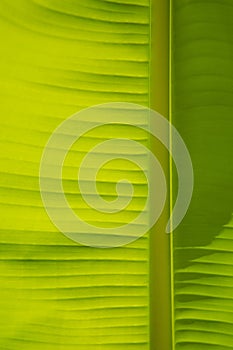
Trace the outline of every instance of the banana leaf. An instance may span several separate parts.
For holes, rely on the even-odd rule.
[[[154,349],[159,350],[231,349],[233,345],[233,269],[232,240],[233,234],[232,211],[233,176],[232,147],[232,112],[233,5],[231,0],[175,0],[171,1],[153,0],[16,0],[12,1],[0,0],[1,53],[0,57],[1,159],[0,187],[1,191],[0,266],[0,348],[4,350],[74,350]],[[98,175],[97,190],[106,201],[113,201],[117,196],[115,183],[121,178],[128,178],[135,188],[133,201],[124,211],[116,214],[100,214],[84,203],[77,185],[77,167],[92,147],[112,137],[133,139],[156,152],[170,180],[170,194],[161,219],[152,231],[131,243],[118,248],[102,249],[86,246],[73,241],[61,233],[50,220],[43,205],[40,191],[39,172],[42,154],[49,138],[58,125],[74,114],[88,107],[109,102],[126,102],[153,108],[171,120],[182,136],[189,150],[194,167],[195,185],[191,205],[182,223],[170,236],[165,234],[164,226],[169,217],[169,206],[176,197],[178,184],[176,169],[168,160],[167,152],[145,132],[125,125],[107,127],[87,133],[74,145],[64,164],[64,189],[66,197],[83,220],[99,227],[116,228],[135,218],[144,207],[148,189],[146,179],[139,168],[132,163],[117,159],[104,167]],[[134,117],[129,117],[128,124],[134,123]],[[145,159],[145,169],[150,167]],[[146,121],[138,119],[140,125]]]

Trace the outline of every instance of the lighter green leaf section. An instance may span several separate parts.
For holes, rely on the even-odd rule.
[[[137,350],[149,350],[149,241],[147,235],[127,246],[116,249],[97,249],[81,246],[62,235],[50,221],[43,207],[40,194],[38,174],[42,152],[52,132],[63,121],[84,108],[107,102],[133,102],[147,106],[149,102],[149,58],[150,4],[148,0],[17,0],[11,1],[1,0],[0,5],[0,28],[2,33],[0,63],[0,101],[1,115],[0,130],[1,134],[0,155],[1,160],[0,185],[1,196],[0,203],[1,218],[0,239],[0,348],[6,350]],[[108,227],[116,226],[132,220],[143,207],[147,194],[147,185],[142,172],[135,164],[118,161],[109,163],[99,175],[97,188],[105,200],[112,200],[116,198],[115,182],[121,177],[131,179],[135,190],[135,198],[125,212],[111,218],[104,218],[91,213],[78,192],[76,175],[77,165],[88,151],[97,144],[113,137],[128,137],[147,146],[148,135],[138,129],[121,125],[117,128],[107,127],[83,136],[74,147],[66,163],[64,173],[64,188],[70,205],[94,225],[102,224]],[[135,114],[128,122],[145,125],[145,121]],[[122,153],[130,153],[134,151],[122,147]],[[149,168],[145,161],[144,172]],[[144,154],[137,154],[136,157],[144,157]],[[88,178],[85,185],[88,191]]]

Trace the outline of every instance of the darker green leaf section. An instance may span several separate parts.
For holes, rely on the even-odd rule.
[[[184,221],[174,234],[174,280],[175,316],[175,350],[223,350],[232,349],[233,345],[233,229],[231,215],[233,208],[232,196],[233,192],[233,164],[232,159],[233,139],[232,135],[233,127],[233,68],[232,64],[233,56],[233,3],[229,0],[216,1],[212,0],[197,1],[193,0],[173,0],[172,61],[172,99],[173,121],[184,139],[190,152],[194,166],[195,184],[192,202]]]

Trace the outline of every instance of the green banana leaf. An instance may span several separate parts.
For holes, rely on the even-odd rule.
[[[0,350],[72,350],[115,349],[196,350],[218,350],[231,349],[233,345],[233,269],[232,241],[233,229],[232,216],[233,171],[232,152],[233,34],[233,5],[231,0],[175,0],[171,1],[149,0],[0,0],[1,53],[0,57],[1,163],[0,186],[1,190],[0,269]],[[167,117],[169,108],[170,119],[183,137],[192,157],[195,179],[194,198],[183,222],[173,233],[169,247],[169,237],[164,234],[163,222],[168,221],[169,213],[165,209],[162,220],[153,231],[121,248],[99,249],[81,245],[65,237],[50,220],[44,208],[40,194],[39,169],[43,150],[51,134],[60,123],[84,108],[106,102],[128,102],[155,108]],[[94,145],[111,137],[127,137],[147,146],[151,143],[147,133],[124,126],[103,128],[84,135],[74,146],[64,165],[64,187],[67,198],[84,220],[97,226],[117,227],[134,218],[144,207],[148,188],[145,177],[136,165],[118,160],[100,172],[97,187],[103,198],[110,201],[116,198],[115,184],[122,175],[134,184],[135,196],[125,212],[114,215],[100,215],[84,204],[76,183],[77,165]],[[154,148],[160,155],[165,166],[167,159],[157,143]],[[175,199],[177,187],[176,173],[174,168],[172,182]]]

